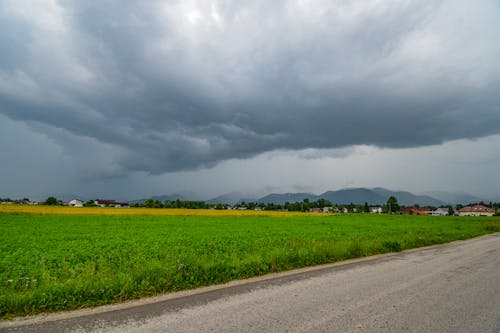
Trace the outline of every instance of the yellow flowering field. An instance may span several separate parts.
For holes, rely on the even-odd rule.
[[[56,215],[126,215],[124,216],[135,215],[166,216],[278,216],[303,216],[308,214],[315,215],[319,215],[320,213],[286,212],[272,211],[236,210],[219,210],[197,209],[145,208],[121,208],[83,207],[77,208],[73,207],[61,206],[27,205],[0,204],[0,213],[21,214]]]

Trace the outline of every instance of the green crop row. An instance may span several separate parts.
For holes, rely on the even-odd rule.
[[[0,318],[105,304],[151,295],[230,281],[305,266],[332,262],[352,258],[469,238],[500,230],[500,218],[433,217],[376,215],[308,216],[239,216],[96,216],[0,214]]]

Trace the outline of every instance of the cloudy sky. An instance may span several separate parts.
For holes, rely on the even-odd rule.
[[[500,2],[459,0],[259,1],[154,1],[4,0],[0,2],[0,196],[41,198],[50,194],[77,194],[82,196],[130,199],[159,194],[188,192],[203,199],[233,190],[251,194],[293,191],[319,192],[347,187],[382,187],[420,192],[437,190],[464,192],[500,200]]]

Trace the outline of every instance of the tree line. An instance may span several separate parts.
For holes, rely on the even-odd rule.
[[[321,198],[312,202],[307,198],[302,201],[294,202],[286,202],[282,204],[255,202],[242,202],[232,205],[217,203],[208,203],[204,201],[177,200],[169,201],[161,201],[150,198],[143,202],[135,203],[130,205],[131,207],[144,208],[172,208],[195,209],[219,209],[217,210],[232,209],[265,210],[307,212],[316,209],[323,210],[325,207],[335,212],[364,213],[370,212],[372,207],[380,207],[383,213],[390,214],[400,212],[404,206],[400,205],[396,197],[390,196],[385,204],[381,205],[370,205],[366,202],[363,204],[356,204],[352,203],[346,204],[333,204],[331,201]],[[47,205],[64,205],[63,201],[51,196],[39,204]],[[500,210],[500,202],[492,202],[486,203],[481,201],[482,202],[472,203],[468,205],[481,205],[489,207],[497,211]],[[9,202],[21,204],[31,202],[27,197],[20,200],[12,200],[9,198],[0,198],[0,202]],[[457,204],[454,208],[451,206],[441,206],[449,208],[450,216],[453,212],[453,208],[457,210],[465,206],[461,204]],[[93,200],[89,200],[83,205],[89,207],[94,207],[96,206]],[[427,207],[433,209],[438,207]],[[416,204],[412,206],[420,207]]]

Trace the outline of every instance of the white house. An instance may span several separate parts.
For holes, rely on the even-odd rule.
[[[328,213],[332,211],[333,209],[333,207],[323,207],[323,213]]]
[[[448,208],[437,208],[436,210],[432,211],[429,212],[429,215],[434,216],[445,216],[449,215],[449,213]]]
[[[382,208],[380,207],[373,207],[370,209],[370,213],[375,214],[381,214],[382,212]]]
[[[83,207],[84,203],[82,200],[77,199],[73,199],[68,202],[68,206],[77,207]]]

